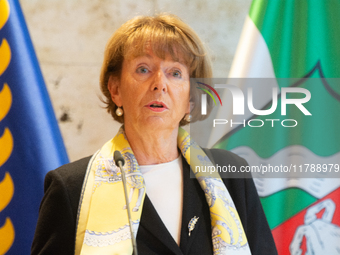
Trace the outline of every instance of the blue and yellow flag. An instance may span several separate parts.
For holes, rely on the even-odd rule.
[[[43,195],[43,182],[45,174],[50,170],[68,162],[68,158],[53,110],[38,63],[19,3],[15,0],[0,0],[0,254],[29,254],[38,216],[39,205]]]

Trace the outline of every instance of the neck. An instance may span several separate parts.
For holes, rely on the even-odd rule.
[[[155,131],[155,130],[140,132],[134,130],[128,127],[125,127],[125,133],[130,145],[133,152],[139,165],[148,165],[164,163],[172,161],[178,158],[179,154],[177,144],[178,128],[173,130],[161,130]]]

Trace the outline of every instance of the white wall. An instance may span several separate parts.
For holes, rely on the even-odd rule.
[[[26,0],[20,0],[21,5],[40,64],[71,162],[72,161],[93,154],[104,142],[113,137],[119,128],[119,124],[113,121],[109,114],[103,109],[103,105],[100,100],[99,77],[104,48],[108,39],[115,30],[127,20],[137,15],[151,15],[161,12],[167,12],[175,14],[190,25],[207,45],[213,61],[214,71],[214,77],[227,77],[245,18],[250,7],[250,0],[190,0],[186,1],[174,0]]]

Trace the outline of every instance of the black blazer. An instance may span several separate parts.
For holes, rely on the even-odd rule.
[[[190,167],[183,158],[183,201],[182,224],[180,246],[178,246],[160,218],[146,194],[140,224],[137,235],[137,248],[140,255],[172,254],[181,255],[186,254],[196,255],[200,254],[205,255],[213,254],[212,250],[210,216],[209,208],[205,199],[205,195],[198,182],[195,178],[190,178]],[[45,180],[45,194],[41,203],[38,222],[32,247],[31,254],[74,254],[75,245],[76,221],[79,199],[86,168],[91,157],[87,157],[78,161],[65,165],[47,174]],[[223,179],[237,209],[245,231],[251,251],[253,255],[273,255],[278,254],[252,179],[248,178],[242,179]],[[223,150],[213,149],[208,151],[208,156],[213,158],[214,162],[220,166],[229,164],[238,167],[247,164],[245,160],[230,152]],[[188,222],[195,216],[200,217],[189,238],[188,234]]]

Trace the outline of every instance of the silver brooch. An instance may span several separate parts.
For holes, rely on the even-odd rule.
[[[189,222],[188,226],[189,232],[189,236],[191,235],[191,231],[194,230],[196,224],[199,218],[199,217],[194,216]]]

